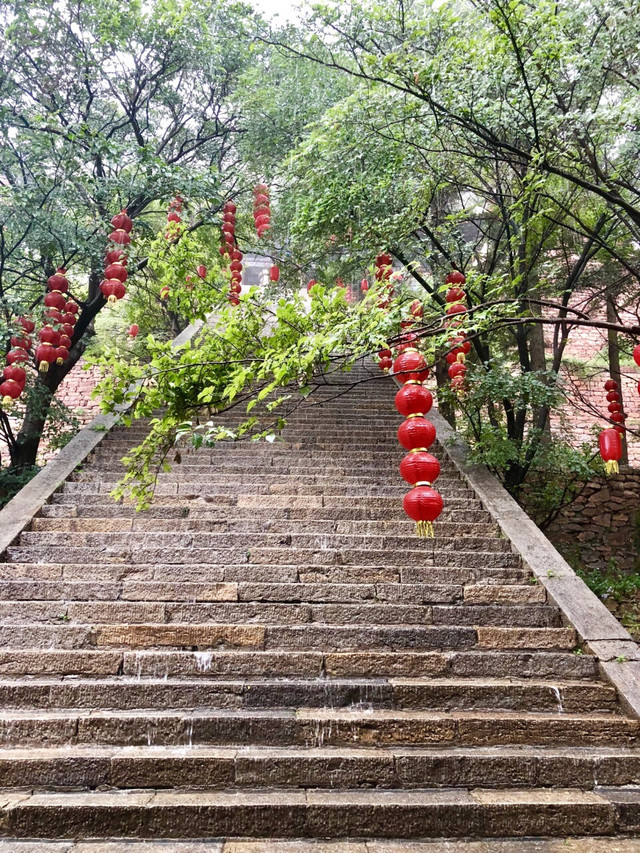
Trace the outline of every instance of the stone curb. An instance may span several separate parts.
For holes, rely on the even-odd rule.
[[[118,407],[116,413],[107,415],[99,415],[77,433],[65,447],[61,449],[55,457],[0,510],[0,559],[3,559],[6,550],[27,527],[42,507],[61,486],[70,475],[88,456],[110,431],[132,404],[128,403]],[[174,349],[188,342],[199,332],[203,325],[203,321],[197,321],[184,329],[171,343]],[[135,383],[129,390],[135,389]]]
[[[603,676],[614,685],[626,710],[636,717],[640,717],[640,649],[626,630],[579,577],[546,537],[492,474],[484,466],[468,463],[469,449],[438,411],[431,411],[430,416],[436,428],[438,437],[451,460],[476,492],[485,508],[498,524],[516,552],[520,554],[570,624],[574,627],[589,651],[598,658]]]

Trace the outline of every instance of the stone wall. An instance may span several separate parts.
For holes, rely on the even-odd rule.
[[[608,568],[619,568],[626,571],[640,571],[640,470],[624,468],[619,475],[598,477],[588,483],[581,495],[567,507],[545,532],[554,544],[575,564],[576,560],[589,567]]]

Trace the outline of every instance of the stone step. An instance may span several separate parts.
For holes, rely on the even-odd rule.
[[[598,677],[597,661],[594,657],[563,652],[529,651],[436,651],[380,652],[374,651],[325,653],[318,651],[190,651],[156,650],[139,651],[48,648],[27,648],[0,650],[0,676],[82,676],[87,678],[121,675],[139,678],[210,678],[216,676],[239,677],[381,678],[402,677],[428,677],[495,678],[593,680]]]
[[[546,592],[540,584],[517,585],[479,584],[418,584],[382,583],[376,584],[234,583],[131,581],[116,582],[84,581],[17,581],[0,581],[0,602],[15,601],[56,601],[60,602],[91,601],[115,602],[119,601],[148,602],[152,601],[189,602],[243,601],[248,602],[318,602],[322,603],[381,602],[400,603],[410,605],[466,603],[480,605],[537,605],[546,603]]]
[[[204,623],[282,625],[368,625],[373,627],[389,625],[468,625],[479,626],[504,625],[505,612],[503,604],[431,605],[380,603],[290,603],[250,601],[179,602],[147,601],[0,601],[0,625],[68,622],[72,624],[120,623],[133,625],[140,623]],[[529,604],[524,606],[512,604],[509,609],[509,623],[512,627],[557,628],[561,626],[559,613],[556,607]]]
[[[237,788],[241,790],[259,785],[283,789],[352,788],[400,789],[441,788],[505,788],[515,785],[521,789],[551,786],[592,790],[598,786],[640,785],[640,755],[637,749],[627,748],[489,747],[455,748],[390,747],[383,749],[356,747],[234,747],[193,745],[188,749],[166,746],[140,747],[70,746],[46,748],[0,749],[0,786],[7,788],[30,787],[62,790],[72,788],[149,789],[175,788],[209,790]]]
[[[189,651],[156,650],[126,651],[49,648],[44,656],[41,650],[27,648],[0,652],[0,674],[13,675],[26,672],[31,675],[50,674],[97,675],[120,673],[137,677],[183,677],[221,675],[270,676],[325,676],[408,677],[439,676],[450,674],[468,677],[497,677],[548,678],[556,675],[561,678],[580,679],[597,677],[597,661],[589,655],[549,651],[448,651],[382,652],[374,650],[362,652],[274,651],[245,652],[241,650]]]
[[[216,521],[222,519],[239,523],[249,521],[255,524],[268,522],[279,523],[288,521],[295,526],[297,522],[328,524],[339,522],[372,525],[363,529],[363,534],[378,527],[382,530],[397,530],[396,525],[407,525],[410,531],[412,526],[398,503],[394,502],[393,512],[386,508],[383,514],[378,510],[347,506],[333,506],[310,508],[273,507],[269,509],[254,507],[223,506],[209,507],[207,503],[183,502],[166,498],[161,502],[154,502],[150,509],[138,512],[131,504],[115,503],[106,496],[95,502],[83,499],[82,504],[71,502],[68,498],[63,502],[64,494],[53,495],[53,503],[42,506],[41,515],[33,521],[40,522],[44,519],[59,519],[74,518],[103,519],[120,522],[130,518],[140,523],[147,521],[162,522],[173,530],[174,526],[166,524],[169,519],[177,521],[191,519]],[[465,530],[459,531],[460,535],[476,526],[487,527],[492,532],[495,528],[488,511],[465,508]],[[443,525],[453,524],[459,528],[459,513],[446,506],[438,520],[438,530]],[[479,506],[479,501],[471,502]]]
[[[116,543],[109,549],[103,548],[97,553],[96,547],[22,545],[12,546],[6,550],[8,562],[40,564],[45,563],[58,563],[65,559],[80,565],[94,562],[98,553],[104,564],[125,562],[132,559],[141,564],[162,561],[167,564],[197,565],[217,563],[224,565],[250,563],[274,566],[291,564],[292,559],[298,558],[300,566],[342,567],[344,581],[349,577],[348,565],[355,565],[394,568],[416,567],[425,570],[432,566],[515,569],[520,566],[520,556],[506,551],[456,550],[449,540],[445,544],[450,550],[439,549],[432,552],[427,544],[420,550],[399,549],[392,552],[364,547],[358,549],[269,547],[257,546],[244,550],[231,547],[205,548],[130,547]]]
[[[350,496],[348,501],[325,500],[319,495],[284,495],[276,494],[262,495],[240,494],[236,495],[202,494],[173,492],[163,495],[154,494],[152,507],[162,509],[166,507],[178,508],[178,512],[186,510],[222,508],[253,509],[263,513],[273,510],[296,512],[328,512],[330,517],[366,518],[407,519],[402,509],[402,501],[397,497],[362,495]],[[120,507],[133,509],[132,501],[112,502],[107,493],[84,494],[74,503],[74,497],[62,492],[52,495],[52,504]],[[482,509],[481,501],[475,498],[468,500],[449,500],[443,511],[443,520],[447,520],[447,516],[459,518],[461,513],[482,511],[482,519],[491,517]]]
[[[523,566],[509,567],[473,567],[449,566],[407,567],[365,566],[354,564],[319,565],[312,563],[298,565],[284,561],[278,564],[238,563],[225,562],[188,565],[184,563],[145,563],[124,559],[118,562],[48,563],[12,562],[0,563],[0,579],[37,581],[46,580],[121,582],[128,580],[140,581],[214,583],[270,583],[353,584],[436,584],[519,585],[533,582],[529,570]]]
[[[8,747],[29,743],[31,747],[75,745],[160,746],[182,746],[187,748],[194,744],[242,746],[375,746],[381,748],[393,746],[441,746],[452,747],[524,745],[529,746],[581,746],[631,747],[636,745],[640,722],[616,714],[598,713],[565,714],[498,710],[471,710],[437,711],[382,709],[301,708],[276,710],[199,708],[195,710],[103,710],[61,709],[49,710],[7,709],[0,712],[0,745]]]
[[[271,532],[243,533],[212,531],[139,532],[135,531],[78,532],[72,538],[72,545],[67,531],[28,531],[21,534],[19,545],[37,547],[93,548],[100,551],[121,547],[125,548],[135,545],[136,550],[164,547],[178,553],[193,549],[246,549],[258,544],[260,548],[277,548],[282,545],[300,551],[311,549],[369,549],[377,551],[406,549],[409,545],[414,552],[427,553],[449,550],[474,551],[514,554],[509,540],[497,536],[479,537],[467,536],[453,539],[449,536],[441,536],[436,528],[437,535],[432,539],[423,541],[406,536],[378,534],[372,535],[333,532],[324,534]]]
[[[22,841],[12,838],[0,842],[0,853],[640,853],[640,840],[622,836],[610,837],[591,835],[567,838],[541,838],[533,839],[508,837],[480,840],[415,840],[374,838],[356,841],[305,839],[283,840],[275,838],[258,838],[237,840],[185,839],[133,841],[57,841],[38,839],[35,848],[30,841]]]
[[[316,535],[401,536],[413,536],[416,527],[411,520],[368,521],[289,519],[281,518],[260,520],[248,517],[242,520],[234,519],[235,511],[229,509],[219,513],[210,512],[206,518],[187,517],[173,519],[169,525],[166,518],[132,517],[99,517],[95,518],[77,517],[63,518],[49,517],[35,518],[29,530],[37,532],[117,533],[135,532],[166,533],[169,526],[172,533],[193,532],[213,532],[258,535],[262,533],[293,535],[307,534]],[[494,525],[468,523],[461,532],[458,524],[439,520],[437,527],[437,540],[457,535],[457,541],[465,545],[468,540],[500,538]]]
[[[337,498],[347,501],[358,496],[371,499],[373,495],[401,500],[410,487],[399,478],[396,482],[384,477],[367,485],[358,481],[339,483],[300,483],[300,478],[292,478],[290,482],[279,481],[269,484],[261,479],[257,482],[238,482],[238,478],[222,479],[216,482],[211,478],[182,478],[178,473],[160,474],[154,492],[159,496],[182,495],[202,495],[223,497],[242,496],[248,493],[255,498],[268,495]],[[81,482],[69,480],[65,483],[63,491],[66,496],[83,496],[87,494],[109,495],[118,484],[117,480],[103,478],[97,468],[92,478]],[[475,498],[475,492],[462,486],[442,484],[438,481],[438,489],[444,500],[455,500],[460,502]]]
[[[189,648],[196,650],[239,648],[272,651],[298,651],[320,649],[327,651],[349,651],[456,650],[469,649],[570,650],[576,646],[577,639],[573,628],[501,627],[478,627],[455,625],[327,625],[319,624],[277,625],[273,624],[157,623],[68,624],[62,619],[59,624],[26,622],[0,626],[0,644],[8,648],[51,648],[70,649],[115,648],[149,649],[154,648]]]
[[[592,712],[612,712],[618,708],[615,689],[598,682],[579,682],[502,679],[436,678],[318,679],[290,678],[273,680],[262,678],[224,680],[215,678],[181,679],[171,681],[123,677],[116,679],[71,680],[59,681],[32,679],[28,681],[0,679],[0,707],[7,709],[102,709],[119,710],[148,709],[153,710],[186,709],[196,711],[204,709],[358,708],[447,711],[492,709],[566,714]]]

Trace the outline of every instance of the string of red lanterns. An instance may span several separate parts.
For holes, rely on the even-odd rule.
[[[44,373],[48,372],[50,364],[56,363],[61,364],[68,359],[78,308],[76,303],[67,299],[69,284],[64,267],[59,269],[47,279],[47,285],[48,291],[44,298],[44,304],[43,325],[38,334],[39,343],[35,351],[35,359],[39,372]]]
[[[435,427],[425,416],[430,410],[433,402],[431,392],[422,384],[427,379],[429,372],[424,356],[414,347],[408,347],[398,355],[393,363],[393,375],[403,386],[395,395],[395,407],[405,420],[400,426],[397,433],[399,442],[408,452],[400,464],[400,474],[412,487],[403,499],[403,506],[407,515],[416,522],[416,534],[424,539],[433,537],[433,523],[439,516],[443,508],[442,496],[432,486],[439,475],[440,467],[438,460],[428,452],[436,437]]]
[[[6,406],[19,397],[24,390],[26,383],[26,371],[24,366],[29,360],[29,351],[33,343],[29,335],[35,330],[35,324],[29,317],[20,317],[17,322],[21,327],[21,332],[11,337],[11,349],[7,355],[5,367],[3,371],[3,380],[0,384],[0,391],[3,406]]]
[[[461,328],[464,322],[463,315],[467,315],[467,309],[464,303],[466,299],[466,294],[462,287],[466,282],[464,274],[459,271],[455,270],[447,275],[445,283],[450,285],[446,295],[446,316],[445,323],[446,327],[454,332],[447,342],[449,349],[446,358],[448,365],[448,374],[451,380],[451,389],[457,391],[462,391],[465,387],[467,367],[466,363],[466,357],[472,347]]]
[[[269,191],[268,187],[264,184],[260,183],[253,190],[254,199],[253,208],[254,223],[258,237],[261,238],[267,233],[271,226],[271,217]]]
[[[100,285],[100,289],[110,305],[123,298],[127,292],[124,283],[128,278],[127,266],[128,258],[122,246],[130,245],[131,239],[130,233],[134,225],[125,208],[110,220],[114,230],[108,237],[109,241],[116,245],[106,249],[104,279]]]
[[[608,404],[609,420],[615,425],[611,428],[606,428],[599,434],[599,451],[604,462],[605,472],[611,474],[619,472],[619,462],[622,456],[622,437],[625,431],[624,424],[626,416],[623,412],[618,389],[618,383],[612,379],[608,379],[604,384]]]

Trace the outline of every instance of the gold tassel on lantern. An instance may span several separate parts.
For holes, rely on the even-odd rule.
[[[619,472],[619,466],[618,461],[611,459],[613,460],[608,460],[604,462],[605,471],[607,475],[618,474]]]
[[[429,521],[417,521],[416,524],[416,533],[419,538],[434,538],[434,532],[433,523]]]
[[[47,373],[49,369],[49,362],[45,360],[41,361],[38,368],[40,373]]]

